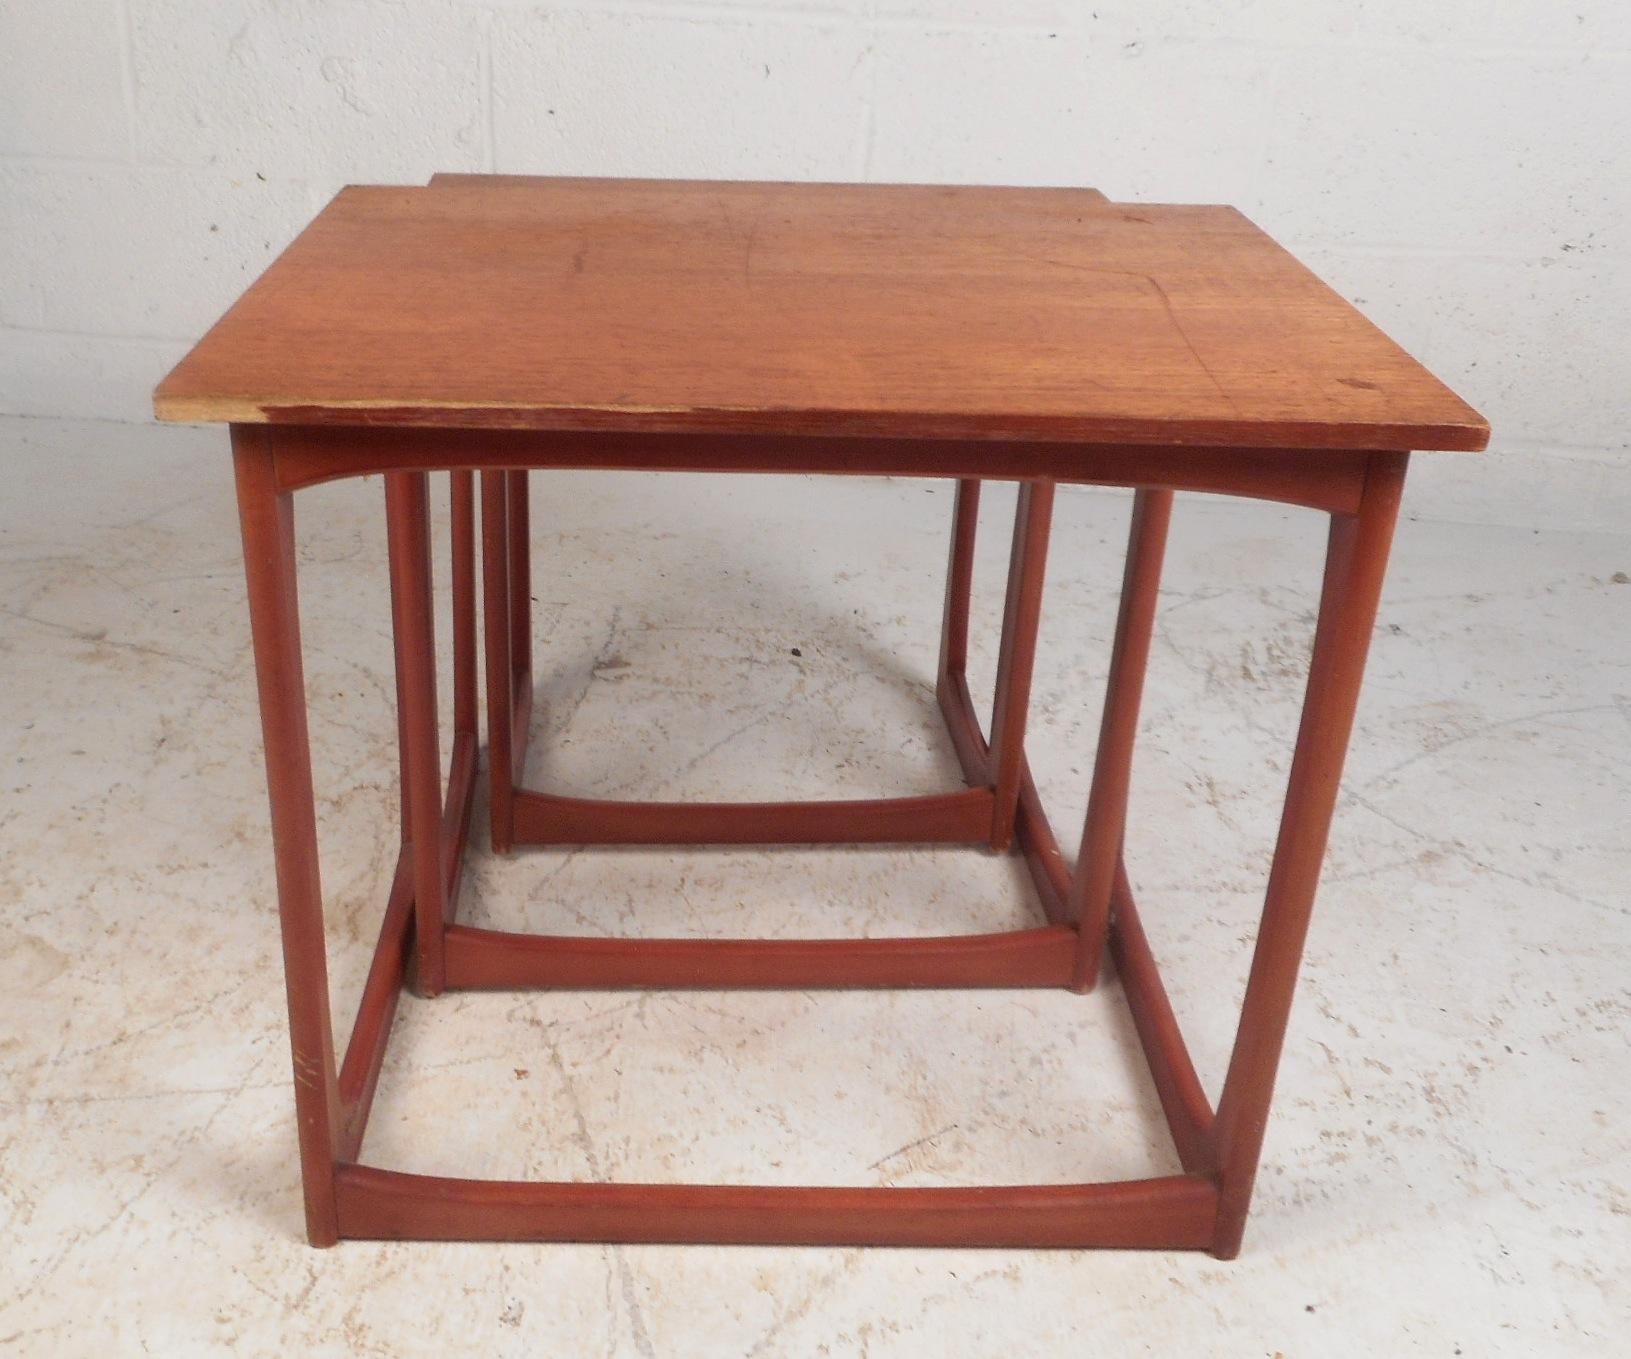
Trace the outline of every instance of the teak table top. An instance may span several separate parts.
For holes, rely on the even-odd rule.
[[[1091,191],[592,180],[548,181],[527,192],[477,180],[420,188],[345,188],[158,387],[154,409],[163,420],[890,436],[1335,449],[1482,449],[1489,435],[1482,418],[1241,214],[1228,207],[1106,204]]]

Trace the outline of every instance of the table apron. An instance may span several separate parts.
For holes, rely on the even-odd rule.
[[[1238,495],[1346,514],[1357,512],[1372,458],[1400,456],[1387,451],[1120,444],[1055,444],[1013,440],[979,440],[455,429],[366,426],[255,426],[275,451],[277,487],[289,491],[348,477],[395,471],[545,469],[712,472],[721,473],[877,475],[1080,483]]]

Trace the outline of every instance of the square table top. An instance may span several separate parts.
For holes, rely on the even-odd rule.
[[[1479,415],[1240,213],[1229,207],[1111,204],[1093,190],[562,179],[515,183],[451,177],[430,188],[345,188],[157,387],[154,410],[164,420],[991,439],[1303,449],[1482,449],[1489,429]]]

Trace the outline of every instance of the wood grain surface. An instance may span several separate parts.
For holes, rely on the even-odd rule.
[[[1353,449],[1481,449],[1489,434],[1482,418],[1238,212],[1230,208],[1111,204],[1090,190],[578,180],[543,181],[530,191],[477,178],[424,188],[345,188],[158,387],[154,409],[167,420],[727,433],[736,432]]]

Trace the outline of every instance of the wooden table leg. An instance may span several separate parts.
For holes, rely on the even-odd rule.
[[[1264,1136],[1273,1089],[1384,577],[1407,461],[1405,454],[1376,454],[1357,515],[1332,515],[1318,621],[1303,709],[1260,926],[1235,1043],[1216,1118],[1220,1205],[1214,1254],[1227,1259],[1238,1254]]]
[[[1050,481],[1026,481],[1019,488],[995,686],[989,757],[996,793],[989,846],[1001,853],[1012,845],[1022,774],[1024,737],[1040,617],[1044,576],[1055,489]]]
[[[473,786],[479,758],[477,671],[475,474],[466,468],[450,472],[451,561],[451,600],[453,655],[453,746],[449,774],[449,791],[444,822],[444,837],[450,847],[443,864],[448,873],[444,913],[446,923],[452,924],[456,916],[472,802],[467,792]]]
[[[512,765],[518,782],[524,781],[527,743],[530,727],[533,694],[530,500],[528,470],[522,469],[508,472],[507,506],[510,661],[512,676]]]
[[[405,741],[406,798],[413,877],[419,990],[426,996],[439,996],[446,986],[445,939],[446,877],[442,854],[442,806],[429,530],[428,473],[392,471],[385,476],[389,555],[399,689],[404,704],[398,732]]]
[[[338,1239],[335,1180],[340,1110],[329,1003],[320,876],[298,610],[292,500],[277,484],[271,435],[261,428],[233,427],[233,447],[250,616],[260,702],[288,1004],[298,1134],[308,1237],[313,1246],[333,1245]]]
[[[450,473],[451,577],[453,660],[454,732],[476,739],[478,735],[476,676],[477,670],[474,475],[470,470],[455,470]]]
[[[509,474],[501,470],[480,472],[483,608],[487,687],[490,833],[492,849],[505,854],[514,846],[514,791],[517,780],[513,747],[515,704],[511,637],[513,620],[510,601],[511,550],[509,544]]]
[[[1079,939],[1075,989],[1090,990],[1097,977],[1125,828],[1134,744],[1153,628],[1161,570],[1174,496],[1171,490],[1151,489],[1136,492],[1118,617],[1087,813],[1071,886],[1069,916],[1077,924]]]
[[[953,515],[953,528],[946,577],[946,587],[938,678],[939,687],[944,689],[948,682],[966,678],[966,668],[974,558],[981,484],[979,480],[959,480],[956,485]]]

